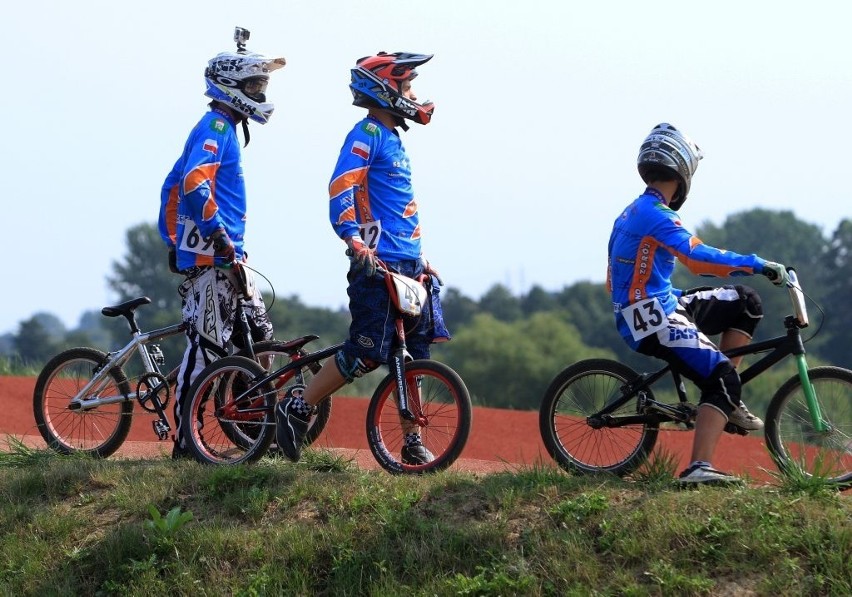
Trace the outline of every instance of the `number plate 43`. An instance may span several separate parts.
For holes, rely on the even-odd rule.
[[[668,327],[668,319],[658,299],[655,297],[621,308],[621,312],[625,319],[629,327],[634,340],[638,341],[660,330]]]

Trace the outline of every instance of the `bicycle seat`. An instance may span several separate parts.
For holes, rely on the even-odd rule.
[[[151,299],[145,296],[143,296],[125,302],[118,305],[105,307],[100,311],[104,316],[111,317],[123,316],[127,317],[132,315],[135,310],[140,306],[151,303]]]
[[[276,350],[287,352],[289,355],[301,349],[306,344],[320,337],[316,335],[306,335],[306,336],[283,342],[275,342]]]

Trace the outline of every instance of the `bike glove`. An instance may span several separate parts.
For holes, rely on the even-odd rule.
[[[177,262],[176,249],[175,247],[169,247],[168,252],[168,263],[170,272],[175,273],[181,273],[177,266]]]
[[[236,258],[235,246],[224,229],[218,229],[212,236],[215,257],[220,258],[224,261],[225,264],[230,264],[234,262]]]
[[[425,257],[421,257],[421,261],[423,266],[423,272],[428,275],[432,276],[437,279],[438,283],[443,286],[443,282],[439,273]]]
[[[770,262],[766,261],[761,273],[769,279],[775,286],[784,286],[789,280],[789,278],[786,267],[782,264],[774,262]]]
[[[366,276],[371,277],[375,275],[377,267],[375,251],[366,245],[360,237],[356,235],[345,239],[351,253],[350,258],[356,270],[363,270]]]

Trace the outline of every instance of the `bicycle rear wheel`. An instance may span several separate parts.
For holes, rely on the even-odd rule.
[[[776,392],[767,410],[765,430],[766,443],[780,470],[787,475],[803,474],[809,476],[824,478],[828,482],[846,490],[852,487],[852,370],[828,366],[809,369],[808,374],[815,393],[826,429],[822,432],[816,429],[798,376],[792,377]]]
[[[253,360],[238,356],[228,356],[213,362],[200,373],[193,384],[188,397],[182,406],[182,417],[185,424],[185,440],[190,451],[199,462],[210,464],[233,464],[254,462],[265,454],[274,436],[275,422],[273,411],[276,399],[276,389],[271,383],[267,383],[246,394],[254,381],[263,377],[266,373],[263,367]]]
[[[435,458],[429,462],[421,464],[411,464],[404,462],[401,455],[405,433],[412,430],[410,422],[402,423],[398,407],[395,378],[390,374],[382,380],[373,395],[368,408],[366,426],[368,442],[372,453],[380,465],[389,472],[413,474],[438,471],[449,467],[461,454],[470,432],[472,417],[472,408],[469,392],[458,374],[445,364],[435,361],[423,359],[405,364],[405,380],[408,389],[410,410],[421,418],[419,428],[423,445]]]
[[[576,363],[566,368],[555,377],[546,391],[540,407],[539,427],[543,442],[551,457],[565,470],[581,474],[606,473],[624,476],[640,466],[651,452],[657,439],[658,424],[651,422],[614,427],[603,426],[597,429],[588,424],[587,417],[598,412],[621,395],[621,387],[639,375],[630,368],[618,362],[604,359],[591,359]],[[637,414],[636,399],[631,399],[610,414],[614,417]],[[646,389],[645,394],[653,400],[652,390]]]
[[[92,348],[80,347],[64,351],[48,361],[37,378],[33,398],[34,417],[39,431],[49,447],[62,454],[83,453],[100,458],[106,458],[115,452],[127,438],[132,422],[133,400],[127,399],[86,409],[86,401],[105,397],[128,396],[131,391],[123,370],[114,367],[84,398],[80,408],[73,411],[70,407],[72,398],[78,394],[108,360],[108,354]]]

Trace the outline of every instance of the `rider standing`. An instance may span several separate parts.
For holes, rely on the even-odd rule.
[[[695,274],[721,277],[763,274],[779,287],[788,280],[784,265],[767,261],[755,255],[742,255],[708,246],[682,226],[678,211],[685,201],[702,153],[696,144],[670,124],[662,123],[655,127],[641,145],[637,162],[639,173],[648,188],[616,218],[609,243],[607,281],[611,293],[617,328],[632,350],[666,360],[678,372],[694,382],[701,390],[690,465],[679,475],[682,483],[735,483],[738,478],[713,468],[711,460],[722,433],[728,421],[747,431],[762,429],[763,422],[748,411],[740,399],[741,383],[736,368],[741,358],[729,359],[721,351],[748,344],[756,327],[763,315],[760,297],[751,287],[740,285],[684,290],[673,288],[671,280],[676,258]],[[706,336],[721,334],[718,347]]]
[[[246,51],[244,43],[248,38],[248,31],[236,28],[237,51],[223,51],[210,60],[205,71],[206,96],[211,98],[210,109],[192,129],[181,154],[162,186],[159,227],[162,238],[169,248],[171,268],[186,277],[178,289],[182,300],[182,318],[187,324],[187,346],[179,372],[174,410],[176,428],[173,458],[186,456],[181,417],[181,404],[197,374],[213,360],[225,355],[239,308],[236,275],[230,264],[245,261],[244,240],[246,213],[246,194],[236,125],[241,125],[247,146],[249,141],[248,119],[265,125],[274,110],[273,103],[267,103],[265,93],[270,73],[284,66],[285,60]],[[254,341],[272,338],[273,330],[260,293],[255,291],[250,299],[249,320]],[[250,270],[240,268],[239,275],[246,276],[246,287],[253,288]],[[244,339],[233,337],[236,344]]]
[[[439,281],[437,273],[422,256],[418,206],[412,190],[410,162],[396,128],[408,129],[406,119],[425,125],[430,122],[434,107],[431,102],[418,103],[410,83],[417,75],[416,68],[431,59],[431,55],[381,52],[358,60],[352,70],[350,87],[354,98],[353,104],[368,109],[367,116],[355,125],[344,141],[329,187],[330,202],[329,215],[334,232],[347,244],[351,265],[347,276],[351,323],[348,338],[332,363],[328,363],[306,386],[292,386],[276,408],[277,444],[291,461],[299,460],[310,416],[318,402],[348,383],[387,362],[395,334],[393,312],[390,295],[383,279],[376,276],[376,259],[380,258],[389,269],[414,279],[424,274],[432,277],[432,307],[424,309],[419,321],[406,321],[408,350],[414,359],[429,358],[429,343],[450,339],[444,326],[438,297]],[[401,459],[407,464],[424,464],[434,457],[422,444],[419,428],[408,424]]]

